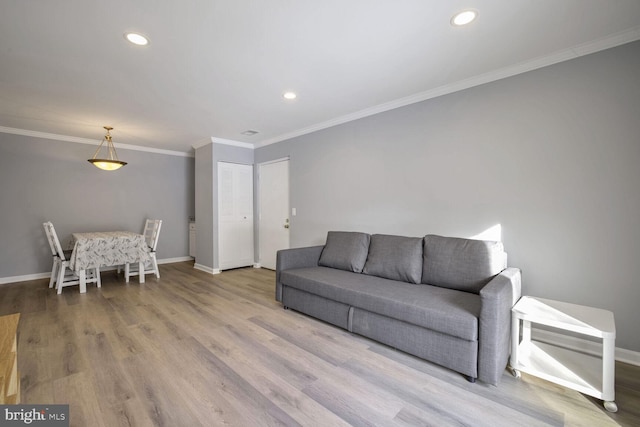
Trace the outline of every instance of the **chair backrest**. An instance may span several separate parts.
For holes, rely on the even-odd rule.
[[[146,219],[145,225],[143,233],[147,244],[153,253],[156,251],[159,235],[162,223],[162,220]]]
[[[51,234],[50,227],[54,227],[53,226],[51,222],[46,222],[42,224],[52,253],[52,256],[56,257],[57,256],[57,252],[54,241],[53,242],[53,237]]]
[[[52,222],[44,223],[46,231],[48,228],[48,236],[51,235],[52,251],[55,247],[55,253],[62,261],[66,261],[66,259],[55,229]]]

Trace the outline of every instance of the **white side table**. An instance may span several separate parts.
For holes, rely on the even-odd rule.
[[[611,412],[617,412],[614,387],[615,379],[615,325],[613,313],[605,310],[545,299],[523,296],[512,309],[512,335],[510,365],[516,378],[520,378],[520,371],[524,372],[603,400],[605,409]],[[531,339],[531,323],[549,326],[559,329],[602,339],[603,347],[601,358],[540,342]],[[520,339],[520,326],[522,322],[522,339]]]

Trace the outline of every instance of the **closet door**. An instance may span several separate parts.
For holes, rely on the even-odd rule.
[[[253,165],[248,165],[218,162],[218,232],[219,266],[221,270],[253,265],[254,259],[253,224]]]

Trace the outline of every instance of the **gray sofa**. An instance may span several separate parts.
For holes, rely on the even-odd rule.
[[[277,257],[276,278],[276,298],[284,307],[298,311],[461,373],[474,383],[476,379],[497,386],[508,360],[511,322],[510,310],[521,294],[521,274],[519,268],[506,268],[506,254],[501,243],[430,235],[420,238],[347,232],[328,232],[326,245],[278,251]]]

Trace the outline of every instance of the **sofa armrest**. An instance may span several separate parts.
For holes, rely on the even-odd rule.
[[[277,251],[276,266],[276,300],[282,302],[282,285],[280,281],[280,272],[284,270],[291,269],[309,267],[314,267],[318,265],[318,261],[323,250],[324,246],[315,246],[311,247],[298,248],[281,250]]]
[[[482,381],[490,384],[497,385],[508,361],[510,345],[511,327],[511,309],[521,295],[521,271],[517,268],[507,268],[497,275],[480,290],[481,308],[479,322],[478,378]]]

